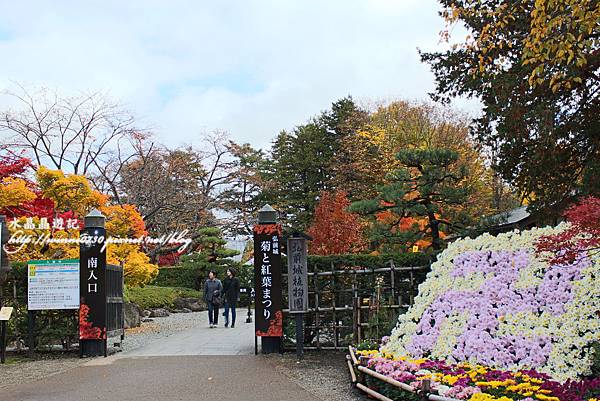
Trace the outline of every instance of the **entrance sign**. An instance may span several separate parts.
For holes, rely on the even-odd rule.
[[[256,312],[255,325],[256,336],[271,337],[281,337],[283,332],[282,296],[281,285],[281,257],[280,252],[281,224],[259,224],[253,227],[254,237],[254,267],[256,292],[255,297]]]
[[[104,228],[104,216],[93,210],[85,219],[85,227],[80,233],[80,238],[84,241],[80,242],[80,292],[81,304],[79,316],[79,340],[106,340],[107,329],[106,258],[105,244],[106,232]],[[90,351],[91,355],[102,349],[98,348]],[[91,347],[100,347],[97,344]]]
[[[288,257],[288,301],[290,313],[306,313],[308,310],[308,286],[307,263],[307,242],[305,238],[289,238],[287,243]]]
[[[0,321],[7,321],[9,320],[13,310],[13,307],[3,307],[1,308],[0,309]]]
[[[79,309],[79,260],[75,259],[70,260],[53,260],[31,261],[28,264],[28,310]]]

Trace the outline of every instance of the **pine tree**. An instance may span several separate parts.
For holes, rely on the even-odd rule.
[[[456,152],[445,149],[405,149],[396,154],[401,167],[393,171],[386,177],[389,183],[380,187],[378,196],[372,199],[354,202],[349,210],[370,216],[374,223],[372,237],[375,243],[390,246],[399,245],[403,247],[409,246],[425,238],[430,238],[433,250],[442,249],[442,229],[448,231],[465,222],[461,212],[461,205],[469,196],[469,187],[463,183],[467,173],[465,166],[458,169],[453,168],[459,157]],[[426,218],[426,224],[420,225],[415,221],[410,228],[406,229],[406,218]],[[392,214],[393,218],[378,221],[376,217],[382,213]]]

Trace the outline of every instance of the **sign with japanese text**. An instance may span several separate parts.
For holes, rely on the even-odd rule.
[[[52,260],[30,261],[28,264],[28,310],[79,309],[79,262],[76,258],[71,260]]]
[[[282,297],[280,240],[281,236],[281,224],[260,224],[253,227],[254,237],[254,262],[255,296],[256,313],[255,320],[255,330],[257,336],[276,337],[281,337],[283,332]]]
[[[288,301],[290,313],[304,313],[308,311],[308,286],[307,263],[307,242],[305,238],[289,238],[287,243],[288,263]]]
[[[13,307],[1,307],[0,310],[0,321],[8,321],[10,318],[13,311]]]
[[[95,340],[106,339],[106,327],[107,323],[106,304],[106,253],[104,245],[106,237],[106,230],[103,228],[96,228],[92,227],[81,230],[80,237],[86,239],[80,243],[80,295],[81,303],[79,317],[79,332],[81,340]]]

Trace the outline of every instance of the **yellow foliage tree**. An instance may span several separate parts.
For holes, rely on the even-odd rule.
[[[11,177],[5,177],[0,182],[0,209],[7,207],[13,207],[33,200],[36,198],[36,194],[28,188],[27,182],[23,179]]]
[[[125,267],[124,275],[126,284],[130,286],[139,286],[147,283],[157,276],[158,272],[158,266],[151,263],[149,257],[140,250],[140,246],[136,244],[110,244],[108,250],[107,259],[108,263],[118,264],[123,263]],[[114,237],[129,238],[137,238],[146,234],[145,226],[141,215],[133,205],[110,205],[99,208],[106,217],[106,226],[107,234]]]
[[[40,165],[36,173],[36,177],[37,183],[43,197],[53,201],[57,212],[73,211],[78,216],[83,216],[94,207],[99,207],[107,203],[108,197],[101,193],[92,189],[86,177],[80,175],[70,174],[65,175],[61,170],[51,170]]]
[[[145,225],[141,215],[133,205],[109,205],[107,196],[93,189],[85,176],[66,174],[59,170],[51,170],[41,166],[36,173],[37,184],[42,198],[53,200],[55,207],[55,217],[60,213],[72,211],[77,216],[84,216],[95,206],[106,216],[106,228],[108,236],[126,238],[136,238],[146,234]],[[79,257],[79,246],[75,241],[79,236],[79,231],[75,229],[59,229],[45,230],[39,229],[40,217],[31,217],[31,222],[37,228],[25,228],[28,217],[24,216],[17,219],[21,228],[11,227],[11,235],[16,234],[22,238],[30,237],[34,239],[48,237],[58,241],[63,238],[64,242],[52,242],[45,245],[33,242],[24,245],[19,249],[19,245],[13,245],[12,250],[19,250],[11,255],[12,260],[21,261],[45,259],[70,259]],[[139,244],[109,244],[107,250],[107,263],[124,264],[125,283],[130,286],[139,286],[148,283],[158,274],[158,266],[151,263],[149,258],[141,251]],[[29,188],[24,180],[17,178],[5,178],[0,183],[2,190],[0,194],[0,207],[17,206],[33,200],[38,196]]]

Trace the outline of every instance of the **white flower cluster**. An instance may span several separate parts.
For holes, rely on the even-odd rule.
[[[383,351],[416,357],[423,356],[455,362],[462,359],[478,363],[486,362],[474,357],[472,344],[465,345],[463,337],[462,349],[457,352],[457,338],[463,334],[468,320],[473,318],[462,309],[448,311],[448,303],[439,303],[445,297],[455,302],[457,294],[476,294],[489,284],[495,275],[495,262],[478,262],[465,273],[457,274],[455,261],[464,254],[476,252],[516,252],[512,265],[517,272],[511,287],[514,291],[531,289],[532,294],[545,294],[543,308],[512,307],[513,313],[494,315],[497,327],[484,333],[494,338],[509,338],[525,344],[534,343],[546,338],[551,344],[538,348],[537,361],[544,361],[536,366],[532,359],[523,356],[519,359],[504,358],[511,361],[508,365],[491,367],[513,370],[520,369],[534,369],[546,373],[561,381],[589,374],[593,356],[591,343],[600,339],[600,256],[591,255],[590,260],[565,283],[559,266],[555,266],[556,276],[550,286],[544,287],[544,280],[548,281],[550,264],[535,255],[535,243],[540,237],[560,233],[569,225],[564,223],[556,227],[536,228],[521,232],[517,230],[495,236],[485,234],[473,239],[468,238],[454,242],[438,257],[424,283],[419,286],[419,292],[414,304],[400,319]],[[429,317],[436,316],[440,320],[439,324],[421,321],[424,314]],[[528,302],[520,299],[506,300],[499,298],[497,304]],[[523,354],[525,345],[519,350],[510,352]],[[498,294],[510,294],[502,289]],[[478,300],[468,299],[471,304]]]

